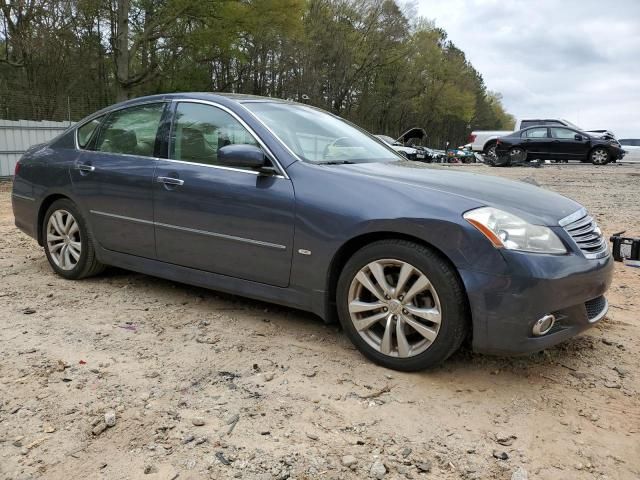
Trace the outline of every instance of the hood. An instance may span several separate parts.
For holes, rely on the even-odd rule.
[[[507,211],[519,216],[530,223],[557,227],[559,220],[579,210],[582,206],[571,199],[522,181],[512,181],[493,176],[458,171],[441,167],[412,167],[406,162],[393,162],[391,163],[365,163],[349,165],[342,165],[336,167],[357,174],[375,178],[381,182],[399,182],[416,187],[461,197],[477,202],[479,206],[490,206]]]
[[[396,141],[397,142],[406,145],[412,140],[416,140],[420,141],[428,137],[424,129],[415,127],[408,130],[401,135]]]
[[[614,139],[616,138],[613,132],[612,132],[608,130],[587,130],[584,132],[592,135],[592,136],[605,138],[606,139]]]

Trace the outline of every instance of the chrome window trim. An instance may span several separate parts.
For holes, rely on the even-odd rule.
[[[74,137],[75,149],[85,152],[110,153],[108,152],[102,152],[94,150],[87,150],[80,147],[78,141],[78,129],[82,127],[93,120],[102,116],[107,116],[114,112],[129,108],[146,105],[153,104],[166,104],[171,102],[171,99],[166,99],[162,100],[157,100],[151,101],[151,100],[133,104],[131,105],[124,105],[113,108],[106,112],[98,114],[97,112],[81,124],[77,124],[73,127],[74,129]],[[126,155],[136,157],[136,155],[126,154],[117,154],[120,155]],[[151,157],[141,156],[147,158],[154,158],[156,157]],[[102,123],[99,127],[102,128]]]
[[[30,201],[35,201],[35,198],[15,193],[12,193],[12,197]]]
[[[131,217],[110,213],[94,210],[90,210],[91,214],[144,224],[151,225],[158,227],[198,234],[234,241],[260,246],[281,250],[286,250],[286,246],[269,242],[241,237],[203,230],[196,229],[158,222]]]
[[[186,99],[173,99],[172,102],[176,104],[176,109],[179,103],[191,103],[207,105],[222,110],[230,115],[244,127],[266,153],[269,159],[275,166],[279,173],[276,177],[289,179],[289,177],[277,158],[255,131],[236,113],[228,107],[214,101],[206,100],[184,98]],[[174,162],[185,163],[204,166],[208,167],[234,171],[243,172],[255,175],[260,175],[260,172],[231,167],[207,164],[185,160],[171,159],[162,159]],[[171,150],[171,135],[174,123],[172,119],[169,137],[169,153]]]

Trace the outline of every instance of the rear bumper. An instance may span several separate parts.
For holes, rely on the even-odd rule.
[[[37,230],[36,226],[37,212],[37,207],[35,199],[29,196],[13,193],[12,194],[12,205],[15,221],[15,225],[26,234],[34,238],[37,238]]]
[[[512,276],[504,277],[478,272],[460,271],[467,290],[473,321],[473,350],[482,353],[513,355],[539,351],[564,341],[593,326],[605,316],[608,306],[604,295],[612,282],[613,260],[610,256],[597,260],[589,260],[573,255],[559,257],[516,254],[510,252],[505,255],[518,273]],[[534,323],[546,314],[554,314],[557,322],[548,334],[536,337],[532,332]]]

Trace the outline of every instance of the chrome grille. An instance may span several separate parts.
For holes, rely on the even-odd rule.
[[[608,249],[606,240],[596,222],[592,217],[588,215],[587,211],[583,208],[559,221],[559,223],[572,238],[587,259],[596,259],[604,257],[608,255]]]

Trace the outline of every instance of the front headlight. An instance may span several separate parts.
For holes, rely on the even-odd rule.
[[[489,239],[495,247],[528,252],[554,254],[563,254],[567,252],[566,248],[554,232],[546,226],[533,225],[512,214],[490,207],[482,207],[465,213],[463,217]]]

